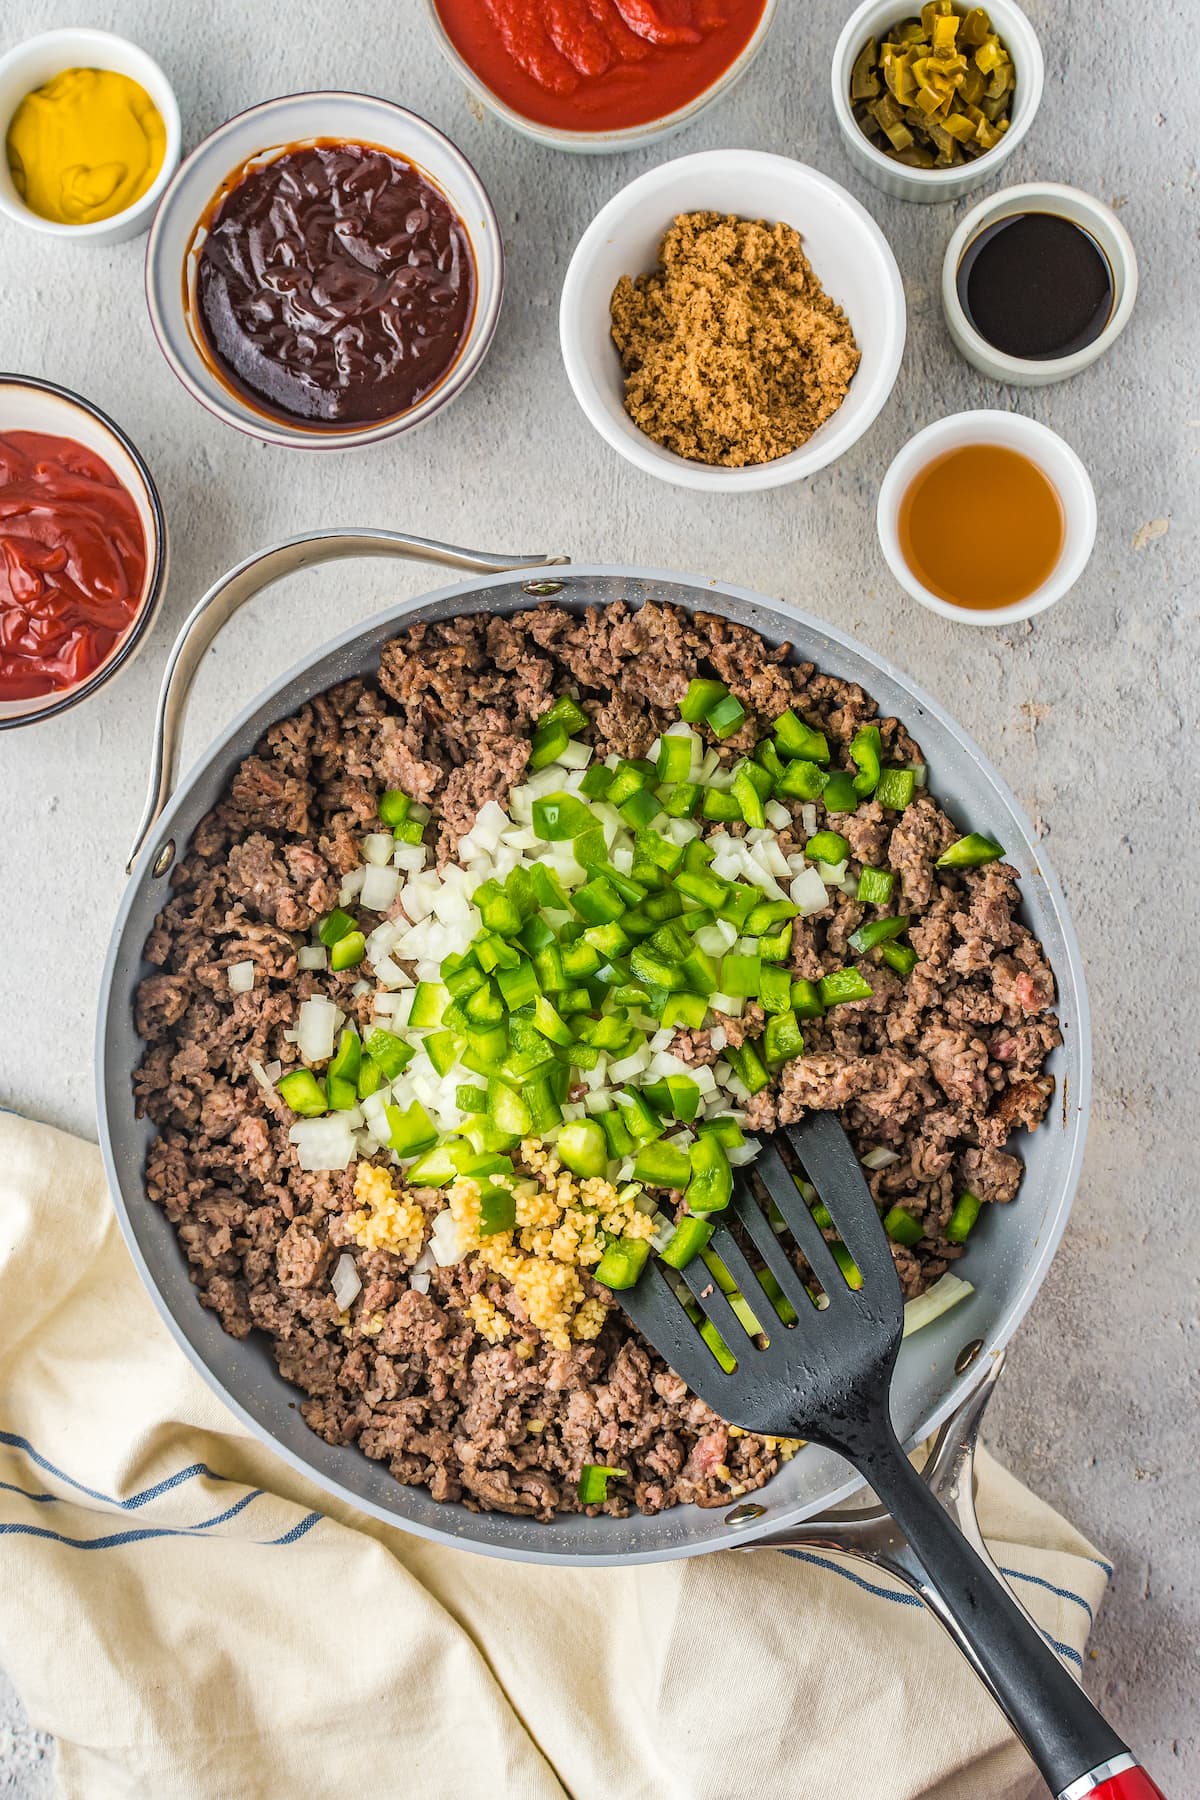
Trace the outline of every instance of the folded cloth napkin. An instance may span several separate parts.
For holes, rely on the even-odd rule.
[[[94,1146],[10,1115],[0,1116],[0,1653],[36,1725],[56,1735],[62,1792],[86,1800],[325,1800],[366,1793],[515,1800],[724,1800],[741,1793],[800,1800],[1024,1800],[1033,1785],[1031,1764],[942,1631],[909,1593],[853,1560],[823,1553],[721,1553],[649,1567],[595,1571],[500,1562],[422,1542],[330,1499],[263,1448],[209,1391],[163,1328],[122,1244]],[[994,1554],[1045,1631],[1077,1668],[1110,1569],[1076,1531],[985,1456],[980,1459],[978,1509]]]

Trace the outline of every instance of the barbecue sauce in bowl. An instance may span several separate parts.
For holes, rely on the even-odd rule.
[[[956,279],[959,301],[971,325],[995,350],[1015,358],[1042,362],[1070,356],[1098,340],[1112,315],[1115,281],[1107,258],[1094,236],[1069,219],[1049,212],[1013,213],[989,225],[969,244],[959,264]]]
[[[189,260],[194,269],[190,307],[194,331],[212,366],[241,398],[283,421],[341,430],[393,418],[422,401],[453,367],[469,332],[475,303],[475,269],[466,228],[445,197],[419,168],[385,149],[366,143],[316,140],[246,164],[221,188],[198,229]]]

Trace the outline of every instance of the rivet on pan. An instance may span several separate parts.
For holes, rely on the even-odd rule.
[[[725,1523],[734,1526],[748,1524],[766,1515],[766,1510],[763,1506],[753,1503],[741,1503],[725,1515]]]
[[[563,581],[553,580],[529,580],[522,583],[522,590],[525,594],[536,597],[550,596],[561,592],[564,585]]]
[[[152,874],[157,877],[162,876],[172,865],[175,855],[175,845],[173,840],[168,840],[159,850],[152,864]]]
[[[969,1369],[977,1358],[983,1347],[983,1339],[976,1339],[965,1345],[960,1351],[955,1361],[954,1367],[956,1375],[962,1375]]]

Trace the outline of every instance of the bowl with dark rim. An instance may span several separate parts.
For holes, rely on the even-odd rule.
[[[503,251],[498,221],[487,192],[471,163],[443,133],[408,109],[374,96],[330,91],[293,94],[272,99],[233,116],[196,147],[180,166],[162,199],[147,245],[145,283],[151,323],[165,359],[188,392],[216,417],[255,438],[288,448],[323,450],[355,448],[386,440],[426,422],[459,395],[482,366],[495,330],[503,295]],[[196,267],[214,202],[235,188],[246,172],[266,166],[291,149],[334,144],[365,145],[411,165],[448,205],[466,232],[474,274],[473,306],[454,357],[432,386],[408,407],[382,418],[333,425],[284,414],[235,385],[216,360],[196,317],[195,294]]]
[[[91,696],[132,660],[148,637],[165,591],[168,571],[168,545],[165,515],[152,474],[137,448],[120,427],[99,408],[77,393],[41,378],[0,371],[0,436],[7,432],[32,431],[75,441],[102,459],[133,500],[142,526],[146,553],[146,568],[136,613],[96,670],[73,685],[29,698],[0,700],[0,731],[50,719]]]

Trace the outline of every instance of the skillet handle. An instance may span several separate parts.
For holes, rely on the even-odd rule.
[[[1039,1629],[990,1573],[981,1558],[909,1463],[896,1437],[884,1406],[867,1426],[854,1425],[854,1463],[908,1539],[907,1561],[914,1586],[986,1682],[1057,1800],[1082,1800],[1096,1793],[1106,1800],[1122,1800],[1122,1786],[1113,1779],[1131,1777],[1140,1785],[1124,1789],[1124,1800],[1153,1800],[1155,1790],[1125,1745],[1073,1679]]]
[[[408,534],[384,529],[352,528],[339,531],[318,531],[291,538],[252,555],[221,577],[200,599],[181,628],[167,660],[158,701],[147,800],[126,865],[126,874],[130,873],[171,794],[177,778],[184,719],[192,682],[204,655],[222,626],[240,607],[276,581],[305,568],[350,557],[389,556],[437,563],[459,569],[489,573],[561,565],[570,559],[558,554],[519,556],[476,551]]]

